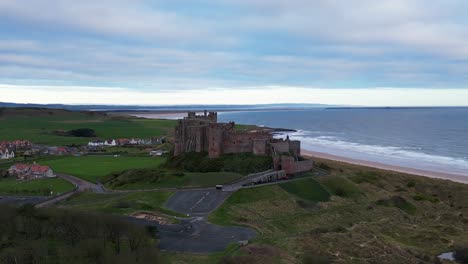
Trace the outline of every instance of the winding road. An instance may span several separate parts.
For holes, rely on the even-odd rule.
[[[158,231],[159,245],[161,250],[177,252],[202,253],[210,253],[223,251],[232,243],[236,243],[253,239],[256,235],[256,231],[252,228],[236,226],[220,226],[209,223],[207,220],[208,215],[215,210],[233,193],[242,188],[251,188],[266,185],[282,183],[286,181],[279,181],[259,185],[243,186],[251,182],[252,177],[246,177],[238,180],[230,184],[224,185],[222,190],[218,190],[213,187],[207,188],[194,188],[190,189],[176,188],[169,188],[149,190],[140,190],[118,191],[108,190],[100,184],[94,184],[71,175],[56,173],[57,177],[64,179],[75,185],[75,190],[48,199],[44,197],[17,197],[18,203],[35,203],[35,207],[47,207],[59,202],[79,192],[86,191],[91,191],[97,193],[135,192],[146,191],[171,190],[176,191],[166,202],[165,207],[173,211],[186,215],[188,218],[177,218],[181,223],[175,224],[163,225],[150,221],[128,217],[129,221],[150,226],[156,226]],[[0,197],[0,203],[10,201],[12,197]],[[315,170],[315,175],[322,175],[328,173],[320,170]],[[287,181],[292,181],[302,179],[296,178]]]

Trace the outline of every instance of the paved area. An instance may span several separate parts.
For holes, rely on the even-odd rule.
[[[205,215],[217,208],[217,207],[232,193],[214,189],[216,188],[209,188],[211,189],[197,190],[188,190],[178,191],[173,195],[170,198],[165,205],[165,207],[174,211],[180,213],[191,215]]]
[[[180,252],[201,253],[219,252],[224,251],[229,244],[252,239],[256,236],[256,231],[250,228],[234,226],[232,227],[225,227],[212,224],[206,221],[206,217],[226,200],[232,192],[217,190],[213,188],[201,190],[189,190],[177,191],[167,202],[165,207],[174,211],[191,216],[191,218],[185,219],[181,219],[181,224],[171,225],[156,225],[158,230],[159,246],[161,250]]]
[[[177,225],[163,226],[158,226],[159,247],[163,250],[179,252],[202,253],[219,252],[224,251],[229,244],[252,239],[256,236],[256,232],[253,229],[244,227],[225,227],[212,224],[200,219],[191,219],[189,220],[183,220],[181,224]]]
[[[0,204],[8,204],[19,205],[30,204],[34,204],[38,203],[47,199],[49,197],[43,196],[0,196]]]
[[[96,193],[102,193],[106,192],[104,188],[99,184],[95,184],[67,174],[56,173],[57,177],[64,179],[70,182],[76,186],[78,187],[78,191],[84,191],[88,190],[92,191]]]
[[[89,182],[70,175],[58,173],[57,172],[56,176],[70,182],[76,186],[76,189],[70,192],[68,192],[40,202],[36,204],[36,207],[47,207],[66,199],[78,192],[85,191],[91,191],[97,193],[105,193],[106,191],[101,185],[92,183]]]

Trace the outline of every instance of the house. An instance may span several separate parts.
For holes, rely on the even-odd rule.
[[[104,142],[100,140],[94,140],[96,141],[92,141],[88,143],[88,146],[93,147],[99,147],[104,146]]]
[[[9,174],[12,175],[16,176],[17,179],[22,180],[26,180],[42,178],[54,177],[55,176],[52,170],[49,166],[44,166],[37,164],[16,164],[12,166],[11,166],[9,170]]]
[[[104,141],[104,146],[117,146],[116,140],[114,139],[110,139],[106,141]]]
[[[130,139],[122,138],[124,139],[118,139],[117,141],[118,145],[122,146],[130,144]]]
[[[33,164],[30,168],[31,174],[36,178],[50,177],[54,177],[54,175],[52,169],[48,166],[42,166],[37,164]]]
[[[8,148],[11,150],[26,150],[30,149],[32,145],[30,141],[24,140],[15,140],[13,141],[1,141],[0,144],[0,148]]]
[[[25,174],[29,172],[30,166],[31,165],[25,164],[15,164],[9,168],[9,171],[10,175],[16,175]]]
[[[15,152],[13,151],[9,151],[9,149],[3,149],[5,150],[0,149],[0,159],[11,159],[15,158]]]

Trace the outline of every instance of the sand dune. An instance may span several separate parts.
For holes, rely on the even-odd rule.
[[[439,172],[410,168],[391,165],[376,162],[361,160],[333,155],[325,153],[311,151],[302,149],[302,155],[307,156],[340,161],[360,165],[382,169],[389,170],[411,174],[424,176],[428,177],[433,178],[445,179],[457,182],[468,184],[468,175],[465,176]]]

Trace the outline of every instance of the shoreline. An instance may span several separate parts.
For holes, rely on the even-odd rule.
[[[326,153],[312,151],[301,149],[302,156],[319,158],[331,160],[353,164],[363,166],[379,169],[386,170],[394,171],[402,173],[413,174],[411,175],[421,176],[438,179],[449,180],[460,183],[468,184],[468,176],[459,175],[419,169],[405,167],[386,164],[377,162],[362,160],[339,156],[334,155]]]
[[[464,175],[440,172],[436,171],[419,169],[408,167],[393,165],[366,160],[352,158],[320,152],[301,149],[302,155],[304,156],[320,158],[347,163],[379,169],[393,171],[426,177],[447,180],[449,180],[460,183],[468,184],[468,175],[464,176]],[[156,119],[172,119],[172,120],[180,118],[186,114],[186,111],[180,110],[163,110],[161,111],[151,111],[119,112],[118,114],[128,115],[141,118]],[[228,110],[224,109],[217,112],[227,112],[250,111],[260,111],[265,109],[250,110],[244,109]],[[291,131],[287,129],[275,128],[279,130],[272,129],[276,132]],[[203,111],[194,111],[199,114]],[[284,111],[288,109],[280,109]],[[114,111],[112,114],[116,114]]]

